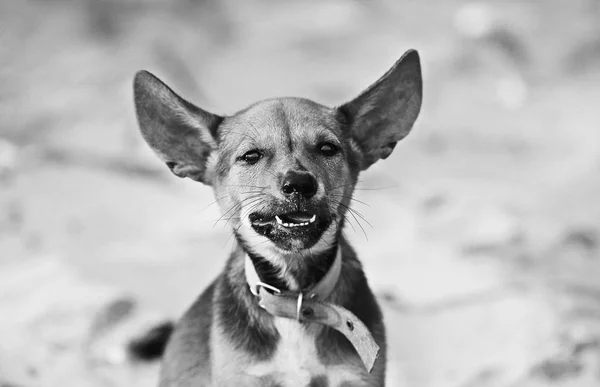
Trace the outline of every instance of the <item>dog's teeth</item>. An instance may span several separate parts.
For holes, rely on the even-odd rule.
[[[313,215],[313,216],[309,221],[296,223],[291,223],[283,222],[281,218],[280,217],[276,215],[275,218],[277,224],[288,228],[300,227],[307,226],[312,223],[316,220],[316,215]]]

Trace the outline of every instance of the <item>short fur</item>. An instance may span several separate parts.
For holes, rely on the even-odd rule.
[[[406,52],[385,75],[353,100],[334,109],[302,98],[277,98],[259,102],[233,115],[225,117],[206,112],[181,98],[157,78],[145,71],[138,72],[134,82],[136,111],[142,136],[176,176],[189,178],[212,186],[225,220],[232,226],[237,243],[223,271],[195,302],[175,327],[165,352],[160,381],[160,387],[207,386],[333,387],[384,386],[386,345],[382,315],[355,253],[341,233],[359,173],[378,160],[388,158],[397,143],[409,133],[420,111],[422,96],[421,68],[417,51]],[[309,289],[326,274],[339,248],[342,254],[342,267],[339,280],[327,300],[351,311],[367,326],[381,350],[372,372],[366,371],[356,351],[343,335],[327,327],[272,316],[258,305],[256,297],[249,290],[244,271],[244,258],[250,257],[262,281],[284,290],[299,291]]]

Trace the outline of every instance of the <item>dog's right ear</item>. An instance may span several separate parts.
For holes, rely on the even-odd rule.
[[[147,71],[140,71],[135,75],[134,84],[134,95],[136,112],[140,129],[145,140],[154,151],[166,164],[173,173],[180,177],[186,177],[211,185],[211,179],[206,173],[206,163],[210,153],[217,149],[217,129],[223,118],[205,111],[183,99],[156,77]]]

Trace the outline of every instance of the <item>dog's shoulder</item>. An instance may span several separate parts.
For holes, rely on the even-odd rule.
[[[223,276],[219,276],[197,299],[178,322],[166,348],[160,376],[160,386],[177,386],[176,379],[193,380],[197,378],[206,378],[210,373],[210,365],[211,351],[209,343],[213,322],[213,302],[215,291]]]

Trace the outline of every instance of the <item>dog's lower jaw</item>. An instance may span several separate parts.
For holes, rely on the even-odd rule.
[[[322,240],[324,234],[331,226],[333,222],[330,216],[325,217],[318,217],[314,223],[301,226],[291,227],[284,226],[275,221],[270,223],[265,224],[251,223],[251,227],[254,232],[266,238],[278,249],[281,254],[295,254],[309,251]]]

